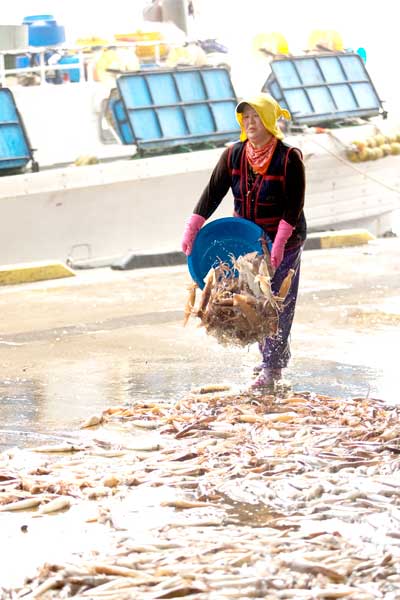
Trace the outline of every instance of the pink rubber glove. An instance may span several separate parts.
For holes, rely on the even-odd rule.
[[[271,263],[274,268],[277,269],[283,260],[284,250],[287,241],[291,235],[294,229],[295,228],[285,221],[286,220],[281,219],[279,223],[277,232],[272,246],[271,255]]]
[[[198,232],[204,223],[205,222],[205,218],[197,214],[192,214],[187,222],[185,227],[181,245],[182,251],[188,256],[191,254],[194,241],[196,237]]]

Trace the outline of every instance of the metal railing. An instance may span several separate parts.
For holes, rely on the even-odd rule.
[[[40,47],[30,47],[21,49],[5,50],[0,50],[0,86],[7,86],[7,77],[11,75],[37,74],[40,76],[38,84],[43,84],[47,83],[46,76],[50,73],[67,72],[73,69],[79,69],[79,82],[94,81],[94,72],[96,63],[99,58],[99,51],[122,48],[124,49],[129,48],[135,50],[139,47],[152,47],[154,51],[153,63],[158,66],[162,66],[161,53],[161,47],[165,46],[169,48],[179,47],[183,44],[164,40],[148,40],[150,41],[130,42],[118,42],[106,45],[100,45],[85,47],[58,46]],[[33,60],[38,64],[15,68],[7,68],[5,60],[6,56],[29,56],[31,63]],[[79,60],[75,63],[66,63],[54,62],[54,64],[48,64],[46,57],[49,53],[60,54],[60,60],[63,56],[74,54]],[[145,66],[146,61],[142,61],[141,67]]]

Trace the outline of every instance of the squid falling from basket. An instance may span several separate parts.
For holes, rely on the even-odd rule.
[[[278,333],[279,315],[282,309],[294,275],[294,269],[290,270],[281,285],[278,294],[274,295],[271,286],[273,272],[268,251],[265,247],[263,255],[254,252],[235,258],[231,256],[232,264],[222,262],[210,270],[205,279],[205,285],[199,298],[196,298],[197,284],[189,285],[189,294],[185,309],[184,326],[191,316],[197,317],[208,334],[214,336],[220,344],[245,346],[257,342],[262,342],[265,337],[275,337]]]

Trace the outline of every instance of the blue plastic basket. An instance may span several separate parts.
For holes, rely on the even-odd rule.
[[[273,244],[262,228],[253,222],[243,218],[233,217],[228,217],[212,221],[200,229],[193,246],[192,252],[188,258],[188,266],[191,277],[201,289],[205,286],[204,278],[212,267],[216,267],[221,261],[232,265],[232,256],[236,258],[251,252],[263,253],[262,238],[267,242],[267,246],[270,252]]]
[[[222,144],[238,139],[240,130],[234,114],[237,100],[229,72],[226,68],[205,66],[168,70],[162,69],[123,74],[118,77],[116,82],[121,104],[120,108],[114,116],[117,123],[126,123],[129,129],[117,126],[117,132],[124,144],[136,144],[139,150],[159,151],[185,145],[196,145],[204,143]]]
[[[11,171],[23,169],[33,158],[32,150],[20,115],[14,100],[14,96],[8,88],[0,88],[0,175],[7,174]]]

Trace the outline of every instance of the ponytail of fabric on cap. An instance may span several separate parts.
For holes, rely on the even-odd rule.
[[[290,112],[286,109],[283,108],[278,105],[280,109],[281,113],[280,116],[286,119],[287,120],[291,120],[291,116]]]

